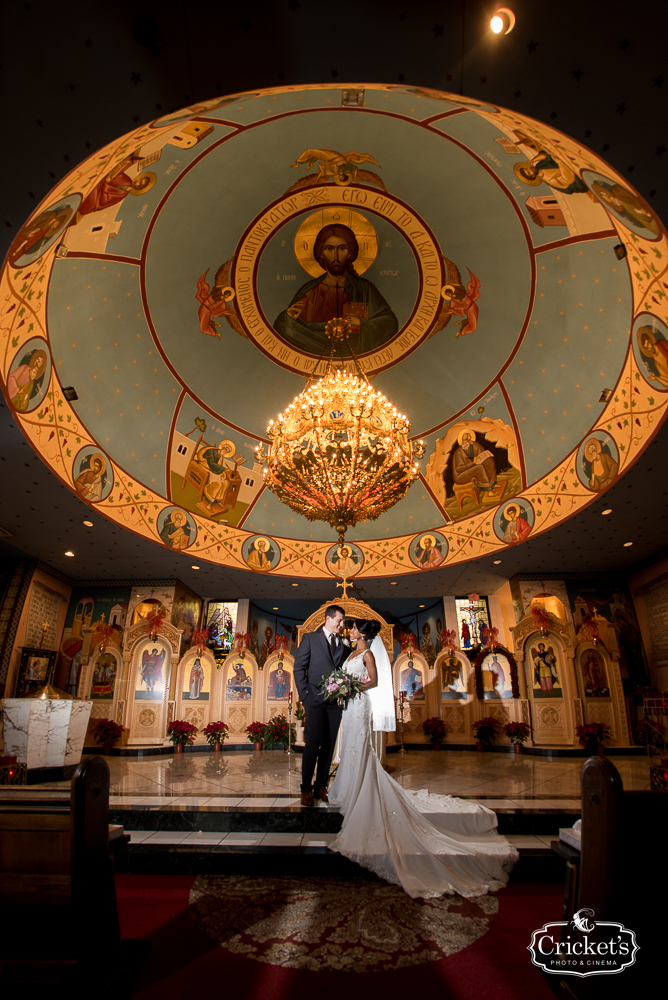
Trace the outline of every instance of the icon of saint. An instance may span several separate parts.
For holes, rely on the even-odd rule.
[[[339,224],[329,224],[321,229],[315,241],[313,255],[316,261],[325,271],[323,275],[307,282],[297,291],[287,309],[280,313],[274,324],[276,331],[295,347],[319,355],[330,346],[325,330],[328,321],[340,318],[348,318],[350,344],[358,355],[378,349],[398,332],[398,321],[393,311],[373,283],[357,274],[354,264],[359,252],[357,237],[350,227]]]

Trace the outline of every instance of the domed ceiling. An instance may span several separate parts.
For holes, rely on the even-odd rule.
[[[668,400],[667,247],[665,230],[643,199],[605,162],[558,131],[511,111],[426,89],[375,85],[282,88],[206,101],[139,128],[87,159],[55,188],[12,243],[2,274],[2,381],[17,422],[39,455],[71,490],[116,523],[159,544],[223,565],[292,577],[395,576],[488,555],[548,529],[594,500],[630,466],[660,426]],[[267,423],[303,389],[307,377],[324,370],[327,272],[315,257],[316,239],[326,226],[348,249],[347,312],[359,319],[354,347],[368,378],[412,421],[412,435],[427,443],[419,479],[401,502],[377,520],[356,524],[341,551],[330,526],[302,519],[265,490],[254,450],[265,439]],[[63,387],[73,387],[78,398],[68,401]]]

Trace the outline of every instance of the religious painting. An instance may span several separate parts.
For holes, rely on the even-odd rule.
[[[72,465],[72,475],[75,489],[79,496],[91,503],[98,503],[106,498],[112,490],[114,481],[112,467],[110,462],[97,446],[85,446],[77,454]]]
[[[455,653],[451,652],[440,661],[441,701],[466,700],[467,696],[465,670],[463,661],[459,659]]]
[[[421,667],[416,664],[414,660],[410,657],[401,668],[400,677],[400,691],[404,693],[407,701],[425,701],[424,682],[423,673]]]
[[[576,463],[576,470],[578,477],[584,486],[593,491],[598,492],[606,490],[614,481],[617,475],[619,466],[619,452],[616,444],[611,435],[604,431],[595,431],[586,438],[579,448]]]
[[[212,651],[216,657],[231,650],[236,632],[236,625],[238,609],[238,602],[218,602],[211,601],[208,605],[206,615],[206,628],[209,634],[207,641],[207,645]]]
[[[252,696],[253,679],[250,664],[243,658],[229,656],[227,660],[227,676],[224,696],[226,701],[250,701]]]
[[[70,600],[63,633],[64,639],[73,638],[82,638],[84,628],[93,626],[98,622],[113,626],[120,644],[122,637],[122,631],[125,625],[131,591],[131,587],[100,587],[86,588],[78,587],[73,590]]]
[[[142,652],[140,661],[137,666],[134,695],[135,700],[161,700],[164,693],[170,662],[169,652],[165,644],[159,639],[155,643],[149,642]]]
[[[409,551],[411,559],[414,565],[423,570],[432,569],[441,565],[447,557],[449,547],[447,539],[441,532],[433,531],[416,536],[411,543]]]
[[[183,689],[181,696],[183,701],[208,701],[210,696],[211,670],[209,662],[203,657],[195,656],[186,663],[183,678]]]
[[[335,544],[328,550],[326,558],[328,567],[334,576],[350,579],[362,569],[364,558],[362,551],[357,545],[348,542],[341,544]]]
[[[157,520],[157,529],[160,537],[165,545],[177,551],[182,551],[190,547],[196,539],[197,529],[193,516],[177,507],[166,507],[159,514]]]
[[[540,641],[530,648],[530,662],[533,680],[533,698],[563,697],[563,691],[559,677],[557,659],[553,646],[542,641]]]
[[[191,645],[194,632],[198,627],[202,606],[202,600],[180,583],[176,585],[171,615],[172,624],[178,629],[182,630],[180,656],[184,656]]]
[[[524,498],[501,506],[494,516],[493,525],[497,537],[506,544],[518,544],[522,542],[530,535],[534,522],[534,511],[532,505]]]
[[[34,411],[44,399],[50,382],[51,370],[50,354],[46,342],[40,338],[35,337],[27,341],[19,350],[14,357],[7,379],[6,391],[12,405],[20,414]]]
[[[13,242],[8,253],[8,261],[15,268],[26,267],[38,260],[61,236],[81,203],[81,194],[71,194],[48,207],[23,227]]]
[[[581,655],[580,659],[584,689],[586,698],[609,698],[610,694],[605,663],[600,652],[594,649],[586,649]]]
[[[267,692],[267,701],[287,701],[292,683],[292,673],[290,668],[281,661],[278,661],[270,671]]]
[[[521,461],[516,432],[510,424],[499,418],[485,417],[481,414],[479,419],[460,420],[448,427],[444,436],[435,440],[434,449],[427,462],[426,479],[437,500],[452,520],[474,515],[516,495],[522,488]],[[493,393],[488,403],[495,397]]]
[[[113,701],[114,691],[117,675],[118,663],[116,656],[109,652],[104,652],[98,656],[94,662],[90,693],[90,699]]]
[[[244,540],[242,552],[243,558],[248,568],[257,572],[268,572],[275,568],[280,561],[280,548],[275,540],[261,535],[253,535]]]
[[[512,699],[512,684],[510,663],[504,654],[498,651],[493,651],[485,657],[481,665],[482,680],[483,684],[484,700]]]
[[[668,391],[668,328],[665,323],[653,315],[643,312],[634,322],[632,340],[635,359],[639,369],[645,378],[656,391],[663,392]]]
[[[661,225],[655,214],[639,195],[625,186],[601,174],[586,168],[581,174],[589,189],[608,212],[617,220],[637,235],[649,240],[659,239],[661,235]]]
[[[23,697],[44,686],[53,683],[53,678],[57,651],[44,650],[25,647],[22,650],[17,679],[15,697]]]

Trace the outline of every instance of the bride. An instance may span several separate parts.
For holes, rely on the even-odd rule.
[[[390,663],[375,620],[356,621],[349,634],[357,647],[344,664],[346,671],[363,680],[363,694],[349,700],[343,713],[341,761],[329,793],[329,801],[339,807],[344,819],[340,833],[329,848],[366,867],[387,881],[400,885],[412,897],[429,898],[455,892],[467,897],[493,892],[506,884],[510,870],[519,857],[516,850],[496,830],[496,814],[486,807],[448,796],[405,790],[385,772],[372,744],[372,731],[394,731],[396,723]]]

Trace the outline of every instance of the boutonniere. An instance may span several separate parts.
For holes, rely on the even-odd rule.
[[[349,640],[344,637],[342,637],[342,642],[346,647],[350,648],[351,644]]]

